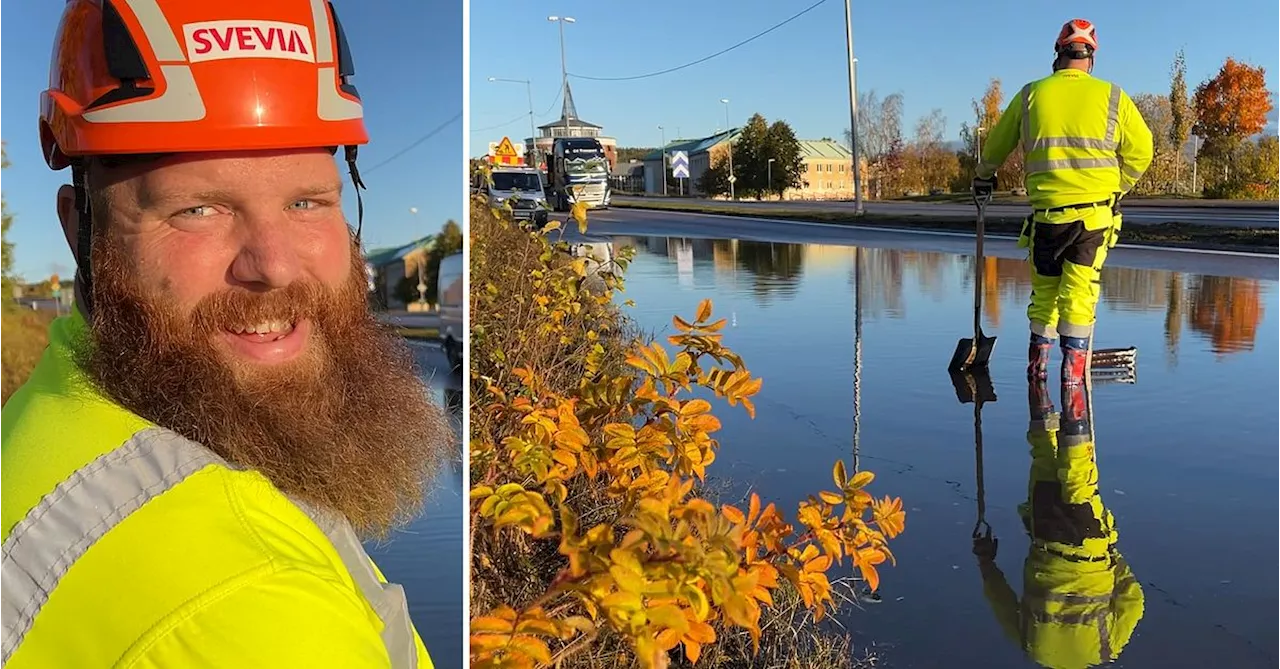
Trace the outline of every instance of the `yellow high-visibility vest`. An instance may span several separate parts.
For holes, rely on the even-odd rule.
[[[261,474],[228,464],[207,448],[142,419],[98,392],[73,361],[72,345],[88,328],[78,311],[52,323],[49,346],[29,380],[3,407],[0,476],[4,491],[2,507],[3,569],[3,664],[7,669],[211,667],[431,667],[431,660],[410,621],[402,587],[386,583],[346,521],[286,496]]]
[[[1032,206],[1037,210],[1108,201],[1113,195],[1127,193],[1145,173],[1154,158],[1152,134],[1132,100],[1118,85],[1096,78],[1081,70],[1062,69],[1044,78],[1027,84],[1014,96],[996,124],[985,137],[981,161],[977,168],[978,177],[990,178],[1020,144],[1024,154],[1025,185]]]

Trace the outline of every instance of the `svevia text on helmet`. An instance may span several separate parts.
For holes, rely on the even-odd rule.
[[[314,62],[310,32],[306,26],[296,24],[272,21],[236,20],[224,20],[187,24],[183,26],[190,62],[240,58],[279,58]]]

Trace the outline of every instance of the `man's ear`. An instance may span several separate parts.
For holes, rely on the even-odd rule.
[[[78,237],[79,215],[75,205],[75,191],[72,185],[64,185],[59,188],[57,195],[57,212],[66,241],[73,257],[78,257]]]

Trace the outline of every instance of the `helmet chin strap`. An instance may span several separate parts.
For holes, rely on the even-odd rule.
[[[354,145],[348,145],[344,147],[345,157],[351,178],[354,185],[357,202],[357,221],[356,240],[358,245],[361,239],[363,212],[363,204],[360,190],[367,189],[360,176],[357,165],[357,160],[358,146]]]
[[[93,237],[93,224],[91,208],[86,185],[86,170],[83,162],[77,160],[72,163],[71,167],[77,222],[76,262],[77,268],[76,283],[78,290],[77,303],[86,320],[91,320],[93,303],[93,281],[91,261],[91,252]]]

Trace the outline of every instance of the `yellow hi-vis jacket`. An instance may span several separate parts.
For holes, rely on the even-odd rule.
[[[232,466],[206,448],[138,417],[98,392],[72,358],[72,344],[89,330],[79,313],[57,319],[50,328],[50,344],[28,382],[3,406],[0,476],[3,527],[2,659],[5,669],[332,667],[431,667],[431,661],[409,618],[402,587],[386,583],[360,544],[348,522],[288,498],[261,474]]]
[[[1023,147],[1025,184],[1032,207],[1039,210],[1084,204],[1103,203],[1116,194],[1125,194],[1135,185],[1149,167],[1153,158],[1153,136],[1133,101],[1118,85],[1096,78],[1081,70],[1062,69],[1045,78],[1026,84],[1012,100],[986,137],[977,176],[990,179],[1019,144]]]

